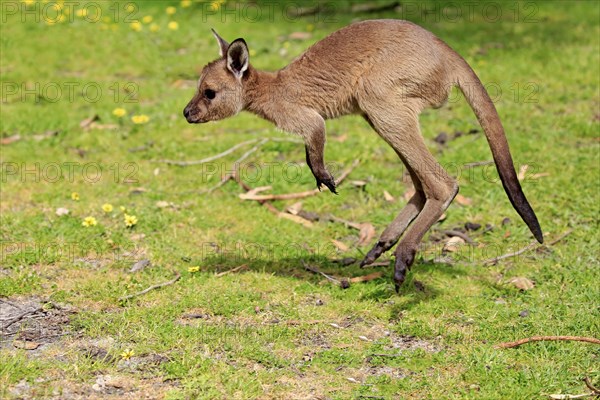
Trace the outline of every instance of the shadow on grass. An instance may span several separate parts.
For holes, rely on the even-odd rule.
[[[419,276],[423,274],[428,275],[445,275],[451,277],[466,275],[465,271],[444,263],[435,263],[431,261],[417,260],[413,266],[400,290],[396,293],[392,282],[393,266],[393,259],[388,266],[360,269],[358,260],[348,265],[336,260],[321,256],[311,255],[273,259],[261,257],[241,257],[234,255],[223,254],[205,258],[202,263],[208,269],[218,273],[227,271],[243,265],[247,265],[247,270],[284,277],[317,284],[328,279],[325,275],[335,280],[330,283],[335,285],[345,279],[366,276],[378,272],[383,272],[382,276],[365,282],[351,283],[350,286],[363,285],[370,285],[369,290],[359,296],[359,300],[369,300],[382,301],[393,298],[409,296],[410,300],[402,303],[407,309],[423,301],[434,299],[439,294],[439,290],[420,281]],[[339,291],[344,290],[339,285]]]

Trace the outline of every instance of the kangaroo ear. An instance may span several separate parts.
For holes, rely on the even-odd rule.
[[[223,57],[227,54],[228,46],[229,48],[229,43],[221,37],[218,34],[215,30],[211,28],[211,30],[218,43],[220,48],[219,51],[220,56]]]
[[[227,52],[227,68],[233,73],[236,78],[241,79],[244,73],[248,69],[249,61],[249,54],[246,42],[240,38],[232,42],[229,46]]]

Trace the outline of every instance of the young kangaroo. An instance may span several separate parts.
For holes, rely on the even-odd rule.
[[[428,150],[420,131],[418,116],[425,107],[440,107],[447,99],[451,87],[457,85],[466,97],[485,133],[503,186],[512,204],[538,241],[542,244],[543,236],[536,216],[523,193],[515,171],[504,130],[494,105],[477,76],[464,59],[433,34],[410,22],[398,20],[369,20],[351,24],[318,42],[286,67],[276,72],[265,72],[254,69],[250,64],[247,44],[241,37],[230,44],[213,31],[220,47],[220,58],[205,66],[199,79],[198,91],[183,111],[188,123],[201,123],[224,119],[246,110],[274,123],[279,129],[300,135],[305,143],[306,161],[316,179],[317,187],[326,186],[336,194],[335,180],[326,168],[324,160],[325,120],[348,114],[360,114],[381,137],[392,147],[409,171],[416,193],[382,234],[376,245],[369,251],[361,265],[373,263],[381,254],[395,245],[406,231],[395,251],[394,281],[397,289],[403,282],[423,236],[445,211],[458,192],[458,183],[442,169]]]

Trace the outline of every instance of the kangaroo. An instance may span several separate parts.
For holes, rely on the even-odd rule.
[[[523,192],[516,174],[505,133],[495,106],[475,73],[463,58],[432,33],[408,21],[396,20],[368,20],[354,23],[335,32],[318,42],[287,66],[276,72],[258,71],[250,65],[248,46],[242,37],[229,44],[212,29],[220,50],[220,57],[206,65],[200,75],[197,92],[182,112],[189,123],[202,123],[224,119],[246,110],[274,123],[279,129],[302,136],[305,144],[306,160],[320,190],[323,184],[332,192],[337,194],[334,178],[325,167],[324,157],[325,137],[325,120],[349,114],[359,114],[392,147],[406,167],[414,184],[415,193],[389,226],[383,232],[377,242],[362,261],[361,266],[370,264],[401,240],[395,250],[394,282],[397,291],[404,281],[422,238],[448,207],[458,192],[458,184],[436,161],[428,149],[421,134],[418,117],[425,107],[439,108],[444,104],[453,86],[458,86],[473,110],[486,135],[501,181],[511,203],[539,242],[543,243],[543,234],[535,214]]]

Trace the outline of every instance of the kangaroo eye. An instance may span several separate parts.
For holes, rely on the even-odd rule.
[[[214,99],[216,95],[216,92],[213,90],[209,89],[205,89],[204,94],[205,97],[210,100]]]

